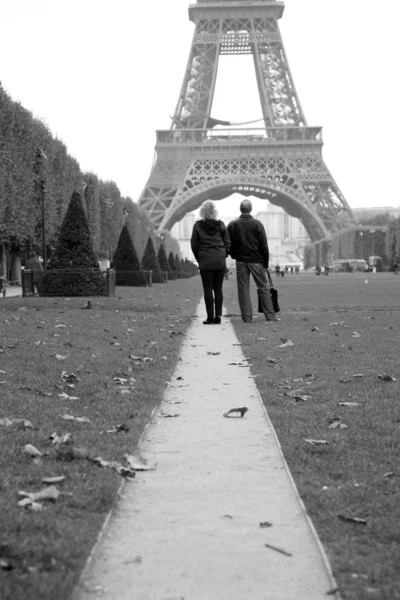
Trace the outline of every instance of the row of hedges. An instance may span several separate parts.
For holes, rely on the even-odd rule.
[[[7,254],[7,262],[16,257],[23,257],[33,249],[42,255],[42,199],[44,198],[45,227],[48,257],[53,252],[72,193],[86,186],[82,194],[82,199],[90,230],[94,250],[98,258],[107,258],[114,253],[122,226],[126,224],[135,242],[137,252],[142,258],[149,235],[155,243],[157,238],[152,224],[131,198],[122,196],[115,182],[100,180],[95,174],[82,172],[77,161],[70,156],[65,145],[51,134],[47,126],[19,104],[11,99],[0,85],[0,240],[3,268]],[[168,252],[179,253],[179,243],[167,232],[162,232],[163,242]],[[9,272],[10,280],[15,278]]]
[[[323,239],[311,244],[307,244],[304,249],[304,269],[331,264],[333,260],[360,259],[367,259],[373,255],[381,257],[385,266],[390,266],[395,259],[397,250],[397,261],[400,253],[400,227],[399,223],[395,224],[400,218],[393,221],[393,226],[383,227],[381,226],[369,227],[360,226],[345,230],[333,235],[332,240]],[[392,249],[388,253],[388,247]]]

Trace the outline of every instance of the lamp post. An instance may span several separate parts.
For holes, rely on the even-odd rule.
[[[110,267],[111,265],[112,258],[111,251],[111,210],[113,206],[113,202],[112,198],[105,198],[105,203],[107,207],[108,219],[108,243],[109,257]]]
[[[370,233],[372,237],[372,254],[373,256],[375,255],[374,242],[375,244],[374,239],[374,235],[376,230],[371,228]]]
[[[363,259],[363,232],[360,232],[359,234],[361,241],[361,259]]]
[[[40,185],[41,201],[42,223],[42,251],[43,263],[43,267],[45,270],[47,265],[46,248],[46,243],[45,220],[45,180],[43,174],[43,163],[41,159],[40,170]],[[47,157],[44,151],[38,146],[38,151],[40,158],[47,161]]]

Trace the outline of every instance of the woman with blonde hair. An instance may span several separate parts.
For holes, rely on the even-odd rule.
[[[225,224],[216,218],[218,214],[214,202],[207,200],[202,205],[200,209],[200,219],[194,224],[191,240],[191,247],[194,255],[199,265],[203,286],[207,317],[203,324],[221,324],[223,297],[223,284],[226,266],[226,260],[230,247],[230,238]]]

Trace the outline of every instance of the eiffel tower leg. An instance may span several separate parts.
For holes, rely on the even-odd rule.
[[[206,22],[197,23],[187,66],[179,98],[173,119],[172,128],[181,129],[194,128],[206,128],[208,119],[211,111],[215,88],[220,50],[220,22],[212,23]],[[206,40],[211,32],[213,41],[209,42]]]
[[[297,94],[277,22],[273,24],[277,31],[257,36],[257,31],[254,31],[254,38],[259,40],[254,43],[253,48],[254,63],[263,111],[268,126],[282,126],[286,125],[303,126],[307,125]]]

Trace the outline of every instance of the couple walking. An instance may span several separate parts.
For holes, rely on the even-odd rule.
[[[226,266],[226,258],[229,254],[236,262],[238,297],[243,322],[251,322],[253,316],[250,292],[250,273],[258,288],[259,301],[267,322],[279,321],[274,312],[266,270],[269,265],[269,253],[267,239],[264,227],[261,222],[251,216],[252,206],[250,200],[244,199],[240,205],[241,216],[230,223],[227,229],[223,222],[217,219],[217,211],[214,202],[208,200],[203,203],[200,210],[200,220],[195,223],[191,239],[191,245],[193,253],[199,265],[203,286],[207,317],[203,324],[221,324],[223,297],[222,289]]]

